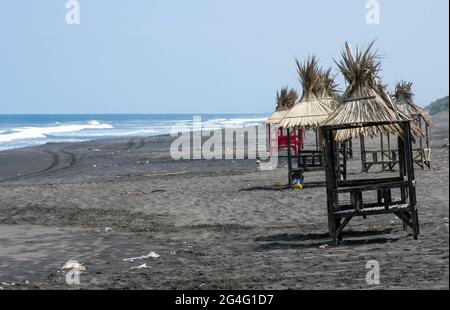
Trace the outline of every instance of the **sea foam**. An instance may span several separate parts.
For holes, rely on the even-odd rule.
[[[0,132],[0,142],[7,142],[24,139],[32,139],[45,138],[49,135],[53,134],[73,132],[90,129],[111,129],[114,127],[108,124],[104,124],[94,120],[89,122],[86,124],[77,124],[63,125],[47,127],[23,127],[11,129],[10,131],[6,131]]]

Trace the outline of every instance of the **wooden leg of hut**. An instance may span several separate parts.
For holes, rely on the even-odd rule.
[[[382,132],[380,138],[381,153],[381,157],[382,165],[381,164],[382,170],[380,171],[385,171],[385,167],[384,160],[385,156],[384,155],[384,135]]]
[[[421,166],[422,170],[425,170],[425,159],[424,154],[423,139],[422,134],[419,139],[419,143],[420,155]],[[419,116],[418,122],[420,130],[422,131],[422,118]]]
[[[340,219],[335,219],[335,237],[333,238],[335,246],[336,245],[338,245],[343,240],[342,233],[343,229],[345,226],[346,225],[342,226],[342,220]]]
[[[291,129],[287,128],[287,136],[288,160],[288,188],[292,188],[292,156],[291,143],[290,134],[290,130]]]
[[[397,217],[401,219],[403,224],[403,230],[406,231],[408,230],[408,227],[412,228],[411,220],[410,219],[410,215],[409,217],[408,213],[395,213]]]
[[[318,129],[315,129],[315,134],[316,146],[316,150],[319,150],[319,142]]]
[[[361,156],[362,168],[362,172],[367,172],[366,165],[366,160],[365,143],[365,139],[363,135],[360,135],[360,144]]]
[[[351,138],[348,142],[348,144],[349,154],[348,154],[350,159],[353,159],[353,147],[352,140]]]
[[[388,132],[387,136],[387,140],[388,154],[389,162],[390,162],[389,166],[389,170],[392,171],[393,169],[394,163],[393,163],[395,160],[393,155],[391,151],[392,151],[391,148],[390,135]]]
[[[405,147],[406,167],[406,171],[408,179],[408,188],[410,209],[413,234],[414,239],[417,240],[419,233],[419,225],[418,214],[416,206],[417,202],[416,191],[415,187],[414,164],[412,150],[410,123],[406,121],[403,125],[404,134],[405,138]]]
[[[426,142],[427,148],[429,153],[430,152],[430,148],[429,131],[429,125],[427,124],[425,124],[426,132]],[[428,162],[428,167],[430,171],[431,169],[431,155]]]
[[[297,167],[300,168],[301,166],[301,157],[302,143],[301,134],[302,136],[302,131],[300,127],[297,130],[298,143],[297,158]]]
[[[406,162],[405,153],[405,143],[403,139],[402,138],[398,138],[398,154],[400,177],[402,179],[407,175],[406,173],[406,169],[405,160]],[[407,190],[403,185],[400,190],[401,192],[401,200],[402,204],[406,203],[407,201]],[[403,220],[403,228],[406,232],[407,228]]]
[[[330,234],[333,240],[334,244],[338,244],[342,240],[342,236],[338,230],[341,225],[341,218],[336,218],[334,214],[337,209],[339,200],[338,195],[336,191],[338,185],[339,171],[339,144],[334,141],[334,136],[333,131],[330,130],[326,132],[326,137],[322,132],[322,136],[326,139],[328,147],[328,156],[326,165],[328,173],[327,182],[327,188],[329,200],[330,228]]]
[[[344,142],[344,154],[343,171],[343,180],[347,180],[347,168],[348,152],[348,144]]]
[[[328,220],[329,234],[335,244],[337,242],[336,229],[336,223],[334,217],[334,213],[336,200],[336,194],[333,189],[336,181],[335,168],[334,141],[332,131],[323,129],[322,134],[325,140],[324,150],[325,158],[326,187],[327,201],[327,210]]]
[[[351,221],[352,217],[346,217],[339,225],[336,233],[337,235],[337,239],[340,243],[343,239],[343,231],[350,221]]]

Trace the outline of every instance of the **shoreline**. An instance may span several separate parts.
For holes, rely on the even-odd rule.
[[[172,139],[167,135],[142,138],[97,140],[78,143],[55,143],[24,149],[0,151],[0,230],[2,246],[0,250],[0,284],[3,289],[319,289],[448,289],[449,271],[448,116],[436,118],[431,138],[433,162],[431,171],[416,169],[419,214],[422,233],[417,241],[412,240],[410,232],[403,232],[401,223],[393,216],[370,217],[366,220],[352,221],[344,238],[344,244],[336,247],[331,244],[327,231],[325,187],[310,187],[301,191],[279,190],[271,185],[277,181],[286,182],[286,170],[284,161],[273,171],[257,171],[255,160],[172,160],[168,152]],[[81,284],[75,287],[67,285],[61,268],[70,258],[85,263],[87,271],[81,275]],[[366,262],[374,259],[381,263],[381,286],[368,286],[365,281]],[[148,255],[151,251],[160,254],[158,258],[138,259],[131,263],[123,259]],[[324,180],[323,172],[307,174],[307,181]],[[350,164],[354,171],[361,170],[357,156]],[[150,268],[134,269],[144,263]]]
[[[45,144],[47,142],[83,142],[96,140],[145,137],[169,134],[174,126],[186,126],[191,129],[195,129],[198,121],[203,120],[200,125],[204,128],[219,128],[244,127],[261,123],[267,116],[263,114],[206,114],[197,116],[193,114],[172,114],[168,115],[158,114],[151,115],[117,114],[89,115],[75,115],[71,114],[61,115],[26,115],[22,116],[12,115],[0,115],[0,122],[2,126],[0,133],[0,149],[4,150]]]

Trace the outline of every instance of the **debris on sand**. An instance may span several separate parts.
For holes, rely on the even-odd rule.
[[[325,244],[318,247],[318,248],[322,250],[324,250],[328,248],[328,244]]]
[[[284,183],[280,182],[274,182],[273,185],[273,187],[280,188],[286,186]]]
[[[169,172],[151,173],[144,174],[141,176],[146,177],[152,177],[169,176],[174,176],[178,175],[185,174],[188,172],[186,171],[182,171],[180,172]]]
[[[105,227],[104,231],[107,232],[112,232],[113,230],[113,229],[109,227]]]
[[[147,255],[151,258],[159,258],[160,256],[160,255],[154,252],[151,252]]]
[[[125,259],[123,259],[123,261],[134,262],[135,260],[139,260],[144,259],[153,258],[155,259],[160,257],[160,255],[154,252],[150,252],[149,254],[138,257],[129,258]]]
[[[152,267],[147,266],[147,264],[145,263],[139,266],[129,268],[131,269],[134,270],[136,269],[137,270],[150,268]]]
[[[152,190],[151,193],[163,193],[168,191],[163,189],[158,189],[156,190]]]
[[[66,262],[62,268],[63,272],[65,270],[70,270],[75,269],[81,271],[86,271],[84,264],[82,264],[75,260],[70,260]]]

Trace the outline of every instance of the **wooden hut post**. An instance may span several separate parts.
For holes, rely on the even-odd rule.
[[[406,159],[405,154],[405,143],[403,138],[402,137],[398,137],[398,147],[399,173],[400,177],[403,181],[406,175],[406,167],[405,163]],[[407,197],[407,192],[406,188],[402,186],[400,189],[401,199],[401,204],[405,204],[407,200],[406,195]],[[403,220],[403,230],[407,230],[408,228],[407,224]]]
[[[389,166],[389,170],[392,170],[395,163],[394,164],[394,159],[395,159],[392,153],[390,137],[390,133],[388,133],[387,136],[387,140],[388,156],[390,162]]]
[[[414,239],[417,240],[420,232],[419,228],[418,215],[417,206],[416,208],[417,200],[415,184],[414,165],[412,150],[412,138],[411,133],[410,122],[403,122],[404,137],[405,155],[405,159],[406,172],[408,180],[408,186],[409,202],[411,215],[411,219],[413,234]]]
[[[352,139],[351,137],[348,141],[348,154],[349,158],[353,158],[353,144]]]
[[[422,170],[425,170],[425,157],[423,145],[423,139],[422,135],[420,135],[419,140],[419,145],[420,151],[419,149],[420,155],[420,157]],[[419,114],[418,119],[418,125],[422,133],[422,118]]]
[[[337,244],[338,240],[337,230],[339,226],[339,220],[335,219],[334,214],[337,207],[338,198],[335,189],[337,189],[337,179],[336,168],[337,164],[336,159],[336,146],[333,135],[333,131],[329,129],[323,129],[322,133],[325,140],[325,170],[326,174],[327,190],[327,206],[328,220],[329,232],[330,236],[335,244]]]
[[[428,167],[431,171],[431,155],[430,146],[429,133],[429,129],[430,127],[428,123],[426,123],[425,126],[426,134],[426,138],[425,136],[426,141],[427,151],[429,155],[428,162]]]
[[[381,153],[382,169],[382,171],[385,171],[384,154],[385,156],[384,151],[384,133],[381,133],[380,137]]]
[[[316,150],[319,150],[319,139],[318,130],[316,127],[315,132],[316,148]]]
[[[290,128],[287,128],[287,143],[288,151],[287,149],[288,155],[288,159],[287,157],[288,163],[288,187],[291,188],[292,188],[292,154],[291,145],[290,132]]]
[[[297,158],[297,167],[299,168],[301,165],[301,151],[303,147],[302,144],[302,131],[301,127],[298,127],[297,132],[298,141]]]
[[[362,172],[367,172],[366,169],[366,160],[365,143],[365,139],[364,135],[360,134],[360,144],[361,156],[362,168]]]

